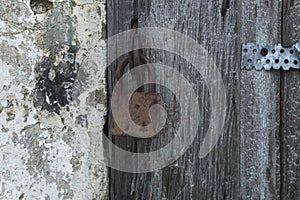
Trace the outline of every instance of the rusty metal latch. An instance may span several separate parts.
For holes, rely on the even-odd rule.
[[[119,120],[117,123],[113,115],[112,117],[112,121],[110,125],[110,135],[124,135],[129,130],[133,130],[132,121],[141,128],[138,130],[134,130],[137,132],[130,135],[138,137],[140,133],[150,133],[153,135],[144,135],[144,137],[154,137],[157,133],[153,130],[156,130],[155,124],[156,126],[160,123],[151,123],[160,118],[160,113],[158,109],[152,117],[148,114],[150,113],[150,108],[152,105],[159,104],[161,99],[159,93],[156,92],[156,88],[155,84],[148,84],[147,86],[143,86],[139,88],[135,92],[131,94],[126,92],[126,90],[122,91],[125,93],[118,93],[118,98],[114,103],[112,100],[112,109],[116,109],[120,110],[119,115]],[[131,70],[135,67],[143,64],[147,66],[148,73],[155,75],[155,71],[151,68],[151,64],[149,60],[143,54],[142,49],[138,49],[128,53],[123,62],[118,66],[114,75],[117,81],[124,75],[126,67],[129,66],[129,72],[133,75]],[[134,16],[131,24],[131,28],[136,30],[132,38],[131,44],[133,50],[135,45],[139,45],[140,41],[138,31],[138,20],[137,16]],[[146,79],[147,74],[135,74],[133,77],[137,79],[140,84],[142,79]],[[128,115],[127,108],[128,106],[126,101],[127,97],[131,97],[129,104],[129,117]],[[121,128],[117,125],[123,125],[120,127],[125,127],[125,130],[121,130]],[[151,131],[147,130],[151,128]]]
[[[242,46],[242,59],[241,68],[244,69],[250,70],[254,68],[256,70],[263,70],[261,69],[269,70],[273,69],[278,70],[282,68],[283,70],[296,69],[300,69],[300,40],[291,47],[284,47],[280,44],[274,45],[264,45],[258,44],[256,45],[252,43],[244,44]]]

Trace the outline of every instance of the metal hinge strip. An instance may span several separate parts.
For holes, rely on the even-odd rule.
[[[274,45],[264,45],[258,44],[256,45],[252,43],[244,44],[242,46],[242,61],[241,68],[249,70],[253,69],[258,70],[263,70],[261,69],[269,70],[274,69],[278,70],[282,68],[283,70],[296,69],[300,69],[300,40],[291,47],[284,47],[280,44]]]

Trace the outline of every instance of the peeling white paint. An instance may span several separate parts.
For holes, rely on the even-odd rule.
[[[106,66],[106,45],[101,32],[105,23],[105,4],[96,0],[82,1],[75,1],[76,5],[72,8],[68,8],[69,1],[53,0],[54,6],[64,6],[69,9],[64,13],[74,19],[73,25],[76,29],[75,36],[81,47],[76,55],[76,59],[84,76],[79,75],[75,82],[75,86],[78,90],[78,96],[70,105],[61,108],[60,114],[39,110],[34,107],[34,90],[36,82],[36,74],[35,69],[44,57],[50,56],[45,47],[45,34],[49,27],[46,28],[48,18],[51,12],[35,15],[30,9],[30,0],[17,0],[13,6],[5,0],[1,0],[0,9],[7,11],[4,15],[0,16],[0,44],[6,44],[6,48],[0,51],[0,106],[0,199],[107,199],[108,191],[107,169],[104,163],[102,139],[102,131],[105,121],[104,117],[106,113],[105,102],[90,102],[95,100],[89,97],[91,92],[98,90],[102,91],[105,99],[105,79],[104,74]],[[85,116],[82,123],[78,123],[79,116]]]

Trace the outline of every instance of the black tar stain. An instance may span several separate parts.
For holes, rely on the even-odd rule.
[[[61,108],[69,104],[73,99],[73,86],[76,79],[78,73],[79,65],[76,61],[76,55],[77,51],[76,47],[70,46],[67,51],[63,48],[56,45],[52,50],[49,57],[44,57],[41,63],[38,64],[35,70],[37,75],[35,88],[34,93],[34,106],[42,110],[45,110],[59,114]],[[60,61],[56,67],[54,63],[58,56]]]

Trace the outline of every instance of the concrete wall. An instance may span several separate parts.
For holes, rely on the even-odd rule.
[[[108,181],[107,170],[103,161],[103,154],[102,135],[106,112],[105,70],[106,66],[105,21],[106,10],[104,0],[30,0],[0,0],[0,126],[0,199],[108,199]]]

